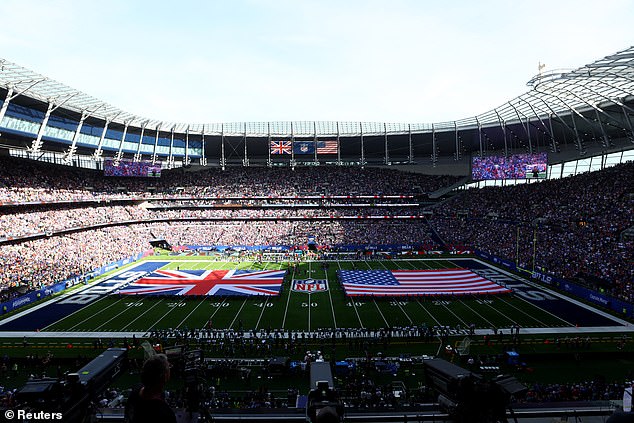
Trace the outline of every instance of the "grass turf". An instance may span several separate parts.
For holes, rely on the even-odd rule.
[[[416,260],[350,261],[330,262],[328,269],[324,269],[321,262],[300,262],[296,271],[290,270],[284,282],[281,295],[274,297],[235,298],[199,297],[143,297],[111,295],[103,297],[42,330],[49,331],[103,332],[114,331],[146,332],[155,329],[189,329],[206,327],[208,320],[214,329],[279,329],[312,331],[324,328],[376,328],[415,325],[466,327],[473,323],[478,328],[503,328],[519,325],[523,327],[557,327],[572,326],[568,322],[514,295],[506,295],[482,297],[469,296],[457,298],[409,298],[353,299],[347,298],[337,280],[336,271],[340,269],[439,269],[457,266],[450,260]],[[271,269],[287,269],[288,263],[261,262],[220,262],[203,256],[173,257],[153,257],[171,261],[164,269]],[[329,291],[309,294],[290,291],[291,279],[328,279]]]

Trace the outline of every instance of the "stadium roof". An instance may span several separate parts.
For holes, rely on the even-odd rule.
[[[512,124],[523,124],[530,119],[573,114],[585,119],[580,110],[595,110],[597,114],[604,113],[602,108],[606,105],[628,107],[623,104],[634,95],[634,46],[574,70],[551,71],[537,75],[529,81],[527,92],[487,112],[475,116],[454,121],[435,123],[402,123],[310,121],[284,122],[240,122],[207,124],[166,122],[129,113],[96,98],[6,60],[0,58],[0,86],[9,91],[8,97],[22,95],[87,116],[115,123],[154,130],[195,133],[207,135],[288,136],[346,136],[421,133],[440,131],[460,130]]]

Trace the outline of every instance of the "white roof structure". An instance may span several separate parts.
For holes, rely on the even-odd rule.
[[[208,135],[281,136],[341,136],[414,134],[505,126],[511,124],[523,124],[530,119],[542,119],[552,116],[578,115],[582,120],[581,110],[594,110],[599,114],[605,113],[603,109],[606,105],[625,107],[634,112],[625,105],[634,95],[634,46],[574,70],[551,71],[536,76],[528,82],[528,91],[500,106],[479,115],[453,121],[436,123],[413,123],[409,124],[321,121],[271,122],[191,123],[166,122],[132,114],[77,90],[4,59],[0,59],[0,86],[9,92],[7,98],[26,96],[57,107],[113,123],[146,129]]]

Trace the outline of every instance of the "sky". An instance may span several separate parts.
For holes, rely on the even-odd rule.
[[[484,113],[529,90],[525,83],[537,73],[540,62],[549,70],[578,67],[629,47],[634,39],[634,2],[630,0],[466,0],[454,1],[394,0],[185,0],[173,1],[151,0],[1,0],[0,56],[136,115],[170,122],[203,123],[255,121],[328,120],[376,122],[430,123],[456,120]]]

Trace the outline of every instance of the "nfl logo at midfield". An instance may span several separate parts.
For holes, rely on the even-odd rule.
[[[306,279],[302,280],[294,279],[292,282],[292,286],[291,290],[297,292],[313,293],[318,292],[324,292],[328,290],[327,280]]]

